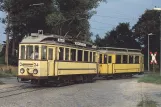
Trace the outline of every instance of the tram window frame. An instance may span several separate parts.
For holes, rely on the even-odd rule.
[[[51,48],[49,48],[48,53],[48,60],[53,60],[53,49]],[[51,52],[51,50],[52,50],[52,51]]]
[[[29,59],[27,60],[32,59],[33,59],[33,54],[34,56],[33,51],[34,53],[33,48],[35,46],[31,45],[27,45],[26,48],[27,52],[26,50],[26,59]],[[33,50],[30,50],[31,49]]]
[[[93,58],[92,54],[93,55],[91,51],[90,53],[90,62],[92,62],[92,56]]]
[[[84,62],[88,62],[88,61],[89,55],[88,57],[89,51],[86,51],[85,49],[84,54]]]
[[[96,52],[93,52],[93,62],[96,62]]]
[[[139,64],[140,62],[139,60],[141,58],[138,56],[137,55],[134,58],[135,58],[135,64]],[[138,59],[137,58],[138,58]],[[136,59],[137,59],[137,60]]]
[[[105,53],[104,56],[104,64],[107,64],[108,57]]]
[[[41,49],[41,60],[47,60],[47,46],[42,46]]]
[[[102,64],[102,54],[99,54],[99,63]]]
[[[76,49],[70,49],[70,56],[71,54],[70,60],[72,61],[76,61]],[[74,51],[74,56],[73,54]]]
[[[34,48],[34,60],[35,59],[39,59],[40,54],[39,49],[39,45],[35,45]],[[35,52],[36,54],[36,47],[38,49],[37,52],[37,56],[38,54],[37,58],[35,58],[36,57]]]
[[[60,47],[58,48],[59,50],[59,60],[64,60],[64,47]]]
[[[133,55],[129,55],[129,64],[133,64],[134,62],[134,56]],[[131,59],[131,57],[132,57],[132,58]]]
[[[25,56],[26,55],[25,52],[26,54],[25,49],[25,45],[21,45],[21,50],[20,59],[23,59],[21,60],[26,59]],[[23,50],[24,48],[24,52]],[[22,47],[23,47],[23,48],[22,49]]]
[[[127,64],[128,62],[128,55],[122,55],[123,61],[122,59],[123,64]]]
[[[77,61],[82,61],[83,59],[83,50],[78,50],[78,52],[76,53],[78,53],[77,57]],[[81,53],[80,54],[80,52],[81,52]]]
[[[108,63],[112,63],[112,56],[108,56]]]
[[[116,55],[116,64],[121,64],[122,63],[121,59],[122,61],[121,55]],[[118,59],[118,57],[119,57],[119,58]]]
[[[69,59],[69,55],[70,49],[69,48],[65,48],[65,60],[67,61],[71,60]]]

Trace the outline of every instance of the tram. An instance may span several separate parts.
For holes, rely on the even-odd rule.
[[[136,74],[143,74],[144,68],[144,56],[141,52],[141,50],[135,49],[118,48],[110,47],[97,47],[89,43],[85,43],[77,40],[73,40],[72,38],[64,36],[55,35],[51,35],[45,34],[39,32],[37,33],[31,33],[31,35],[24,38],[19,45],[19,55],[18,74],[18,78],[20,78],[22,82],[25,81],[31,81],[32,84],[45,84],[51,82],[58,84],[61,83],[65,83],[69,84],[74,82],[91,82],[95,81],[94,77],[104,77],[109,78],[107,77],[125,76],[129,76],[131,77]]]
[[[100,76],[109,77],[114,76],[112,77],[125,76],[131,77],[136,74],[143,74],[144,68],[144,56],[141,52],[141,50],[137,49],[118,48],[113,47],[100,47],[98,48],[99,54],[99,72]]]
[[[49,35],[41,33],[33,33],[29,36],[25,37],[19,45],[19,61],[18,72],[18,76],[21,80],[22,81],[26,81],[30,80],[32,84],[44,84],[47,82],[51,81],[56,83],[65,82],[73,82],[71,81],[78,82],[90,82],[94,81],[94,77],[98,74],[98,64],[96,46],[90,44],[84,43],[78,41],[74,41],[70,38],[60,36],[56,35]]]

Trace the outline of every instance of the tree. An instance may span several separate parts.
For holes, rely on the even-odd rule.
[[[113,29],[109,32],[107,32],[105,36],[101,41],[100,39],[101,45],[97,43],[100,46],[115,47],[123,48],[127,48],[140,49],[140,46],[135,39],[134,37],[133,39],[132,31],[130,29],[129,23],[120,23],[117,27]],[[97,42],[99,42],[98,40]]]
[[[18,48],[18,44],[22,39],[24,36],[29,34],[33,32],[37,32],[37,30],[41,29],[46,33],[53,33],[58,34],[63,36],[66,34],[70,35],[74,38],[76,38],[82,40],[91,41],[90,38],[91,34],[89,31],[90,26],[88,20],[95,12],[91,10],[97,7],[101,1],[106,1],[104,0],[0,0],[0,10],[9,13],[9,15],[7,15],[8,19],[7,18],[3,20],[4,24],[8,24],[8,27],[6,28],[7,38],[11,37],[12,38],[11,42],[9,42],[13,44],[8,48],[12,48],[12,55],[14,55],[14,52],[15,48]],[[38,4],[40,3],[44,3],[44,5],[42,6],[38,6],[32,4]],[[6,49],[7,51],[7,47],[6,45]],[[5,51],[8,53],[10,52]],[[7,53],[6,56],[8,56]]]
[[[52,0],[44,0],[46,1],[40,0],[19,0],[1,0],[0,3],[0,9],[8,14],[4,20],[3,18],[3,23],[7,25],[6,31],[5,32],[7,36],[6,47],[5,62],[8,63],[8,53],[12,53],[13,57],[15,53],[15,47],[17,50],[18,46],[18,44],[26,34],[30,34],[32,32],[37,32],[38,29],[42,29],[45,31],[49,30],[48,29],[46,23],[45,25],[46,19],[45,21],[46,13],[47,15],[50,11],[51,4]],[[42,2],[46,5],[42,6],[32,6],[32,4],[36,4],[41,2]],[[12,48],[12,52],[8,52],[8,50],[11,51],[8,48]],[[12,41],[12,45],[9,46],[11,47],[8,47],[8,45],[9,43],[10,45]],[[12,39],[13,40],[9,40],[9,35]],[[17,46],[15,46],[16,44]]]
[[[145,13],[142,14],[138,21],[133,27],[134,38],[139,42],[139,44],[144,46],[143,48],[143,52],[145,56],[144,60],[145,64],[146,68],[147,67],[148,59],[148,34],[151,33],[156,34],[153,36],[149,36],[150,38],[150,51],[154,52],[158,52],[157,59],[157,60],[160,64],[160,38],[159,33],[160,35],[159,26],[160,26],[159,23],[160,23],[159,18],[159,14],[160,16],[159,12],[152,10],[146,10]]]
[[[89,29],[90,27],[88,19],[90,19],[95,12],[96,11],[92,11],[92,9],[97,7],[101,1],[106,1],[104,0],[56,0],[57,8],[58,6],[57,11],[50,14],[48,16],[46,19],[47,20],[47,24],[53,28],[52,32],[57,33],[61,35],[65,35],[66,34],[70,35],[75,38],[88,41],[90,38],[90,34]]]

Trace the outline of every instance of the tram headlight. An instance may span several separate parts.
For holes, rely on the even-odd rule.
[[[20,70],[21,75],[22,74],[26,71],[22,68]]]
[[[34,74],[37,74],[38,72],[37,68],[36,70],[35,68],[33,71]]]

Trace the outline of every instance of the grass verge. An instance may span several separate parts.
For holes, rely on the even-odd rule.
[[[0,81],[0,85],[5,84],[1,81]]]
[[[143,77],[139,78],[138,82],[151,83],[157,84],[161,84],[161,77],[159,73],[154,73],[156,74],[147,74]]]
[[[17,72],[16,71],[12,71],[10,72],[0,72],[0,77],[13,77],[17,76]]]

